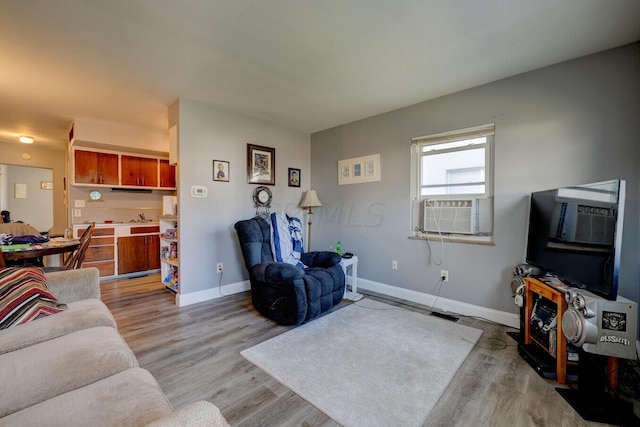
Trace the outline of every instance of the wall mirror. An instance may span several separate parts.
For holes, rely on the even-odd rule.
[[[4,164],[0,164],[0,211],[9,211],[11,221],[20,221],[30,224],[42,232],[48,232],[53,226],[53,169],[20,166]]]

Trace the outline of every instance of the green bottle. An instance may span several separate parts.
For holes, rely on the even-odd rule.
[[[340,241],[338,241],[336,247],[336,252],[340,255],[342,255],[342,249]]]

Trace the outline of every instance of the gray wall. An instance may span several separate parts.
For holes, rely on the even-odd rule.
[[[509,285],[514,265],[524,260],[529,197],[532,191],[617,178],[625,179],[627,183],[620,294],[636,301],[640,300],[639,246],[640,102],[640,43],[635,44],[549,67],[313,134],[311,138],[312,182],[324,204],[314,215],[314,247],[324,249],[341,240],[344,249],[356,253],[360,258],[359,277],[397,287],[437,295],[440,269],[449,269],[450,281],[440,289],[440,297],[516,314]],[[445,242],[442,266],[434,263],[440,259],[440,243],[432,242],[432,252],[424,240],[410,240],[410,138],[477,125],[495,122],[495,246],[487,246]],[[381,153],[382,182],[337,186],[337,160]],[[391,259],[398,260],[399,270],[391,270]]]
[[[169,127],[178,124],[178,150],[179,164],[178,171],[180,287],[181,299],[189,298],[188,294],[203,291],[200,295],[207,298],[219,296],[217,289],[220,277],[216,272],[216,263],[223,262],[224,270],[221,286],[249,280],[233,226],[236,221],[253,217],[255,213],[252,197],[256,184],[247,184],[247,143],[275,148],[276,185],[270,187],[273,194],[272,212],[284,211],[297,214],[302,218],[302,213],[297,206],[305,190],[309,188],[310,135],[260,121],[219,110],[212,106],[188,100],[180,99],[169,108]],[[213,160],[230,161],[229,182],[213,182]],[[301,169],[301,188],[287,186],[287,171],[289,167]],[[208,190],[208,198],[192,198],[190,193],[192,185],[204,185]]]

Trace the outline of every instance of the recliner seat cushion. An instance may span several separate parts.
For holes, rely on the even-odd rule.
[[[0,374],[5,390],[0,401],[0,417],[20,410],[69,391],[74,390],[130,368],[138,366],[136,358],[123,339],[114,328],[102,326],[79,331],[15,351],[0,355]]]

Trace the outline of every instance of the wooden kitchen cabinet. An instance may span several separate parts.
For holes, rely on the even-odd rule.
[[[160,265],[159,234],[159,226],[153,227],[132,227],[131,232],[132,236],[118,237],[118,275],[159,269]],[[141,233],[156,233],[137,236],[136,235]]]
[[[95,228],[89,243],[82,266],[82,268],[96,267],[99,271],[99,277],[115,276],[115,229],[111,228]],[[76,228],[76,237],[80,237],[84,231],[86,227]]]
[[[158,159],[125,155],[121,155],[122,183],[120,184],[129,186],[158,187]]]
[[[81,150],[74,150],[74,183],[114,185],[119,185],[118,162],[118,154],[91,151]]]
[[[159,160],[160,181],[159,186],[162,188],[176,188],[176,183],[175,166],[169,164],[169,160],[163,160]]]

